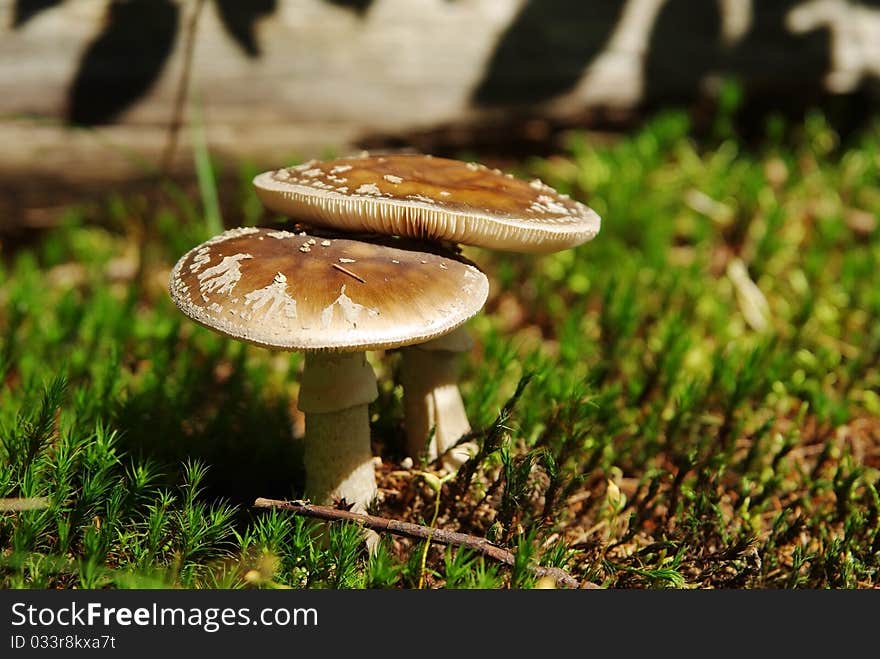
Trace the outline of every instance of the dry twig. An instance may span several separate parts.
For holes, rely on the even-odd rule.
[[[50,506],[50,501],[48,497],[29,497],[25,498],[0,498],[0,512],[17,512],[44,509]]]
[[[169,122],[167,140],[159,164],[160,178],[167,178],[170,174],[178,142],[180,130],[183,124],[183,115],[190,86],[190,82],[198,22],[205,0],[197,0],[192,10],[186,30],[184,42],[184,51],[182,59],[182,68],[173,106],[173,112]]]
[[[435,541],[441,544],[466,547],[507,565],[513,565],[516,557],[510,552],[492,543],[486,539],[467,534],[428,527],[412,523],[339,509],[327,506],[315,505],[303,500],[284,501],[261,498],[254,501],[254,507],[284,510],[303,516],[329,521],[348,520],[379,532],[386,532],[405,537]],[[548,576],[554,578],[557,584],[577,588],[581,585],[577,579],[560,568],[537,566],[531,566],[531,570],[538,578]]]

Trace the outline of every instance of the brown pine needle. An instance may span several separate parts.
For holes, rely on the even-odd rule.
[[[366,283],[365,279],[348,269],[336,263],[332,263],[331,266],[340,271],[354,278],[362,283]]]

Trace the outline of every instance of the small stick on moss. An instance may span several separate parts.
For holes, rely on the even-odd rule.
[[[15,512],[44,509],[49,507],[50,501],[48,497],[30,497],[26,498],[0,498],[0,512]]]
[[[284,510],[300,515],[327,521],[348,520],[362,525],[373,530],[411,538],[430,540],[441,544],[466,547],[511,567],[515,562],[514,554],[492,543],[486,539],[471,535],[424,526],[412,523],[339,509],[327,506],[314,505],[302,500],[284,501],[261,498],[254,501],[254,507]],[[538,577],[551,576],[558,584],[578,588],[581,584],[577,579],[560,568],[540,566],[532,566],[531,571]]]

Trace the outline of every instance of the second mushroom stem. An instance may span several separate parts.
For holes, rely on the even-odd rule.
[[[458,359],[461,353],[470,349],[473,342],[467,330],[461,327],[448,334],[424,343],[403,348],[400,369],[400,378],[404,396],[405,422],[408,454],[415,459],[423,456],[432,461],[444,454],[443,465],[450,471],[455,470],[475,453],[475,445],[466,443],[446,453],[460,438],[471,430],[458,385]],[[433,440],[427,444],[433,428]]]
[[[313,352],[306,355],[300,390],[298,405],[305,415],[304,463],[306,475],[305,495],[318,504],[332,505],[334,501],[343,499],[357,511],[365,511],[377,492],[377,487],[370,440],[369,405],[378,395],[375,375],[363,352],[340,353],[326,352]]]

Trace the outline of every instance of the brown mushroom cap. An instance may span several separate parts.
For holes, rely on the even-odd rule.
[[[527,182],[479,164],[425,155],[401,154],[336,159],[322,162],[312,161],[293,167],[263,173],[255,177],[254,183],[258,196],[267,208],[305,223],[349,231],[362,231],[424,239],[440,240],[501,250],[544,253],[570,248],[592,239],[600,229],[600,218],[591,208],[554,190],[537,179]]]
[[[406,241],[391,239],[381,243],[254,228],[238,228],[226,232],[188,251],[173,268],[169,285],[171,297],[184,314],[199,323],[218,332],[265,347],[303,351],[358,351],[390,348],[425,341],[455,329],[482,309],[488,294],[488,280],[484,274],[466,259],[451,253],[400,248]]]

